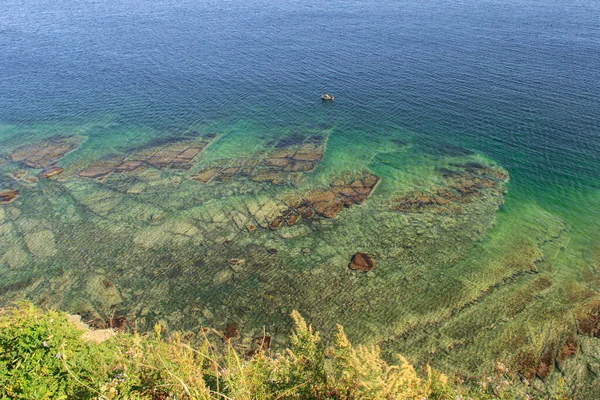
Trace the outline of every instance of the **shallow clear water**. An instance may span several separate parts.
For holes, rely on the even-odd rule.
[[[544,353],[544,341],[531,337],[518,346],[509,342],[521,325],[554,330],[558,345],[575,327],[562,328],[567,315],[598,297],[600,258],[600,21],[600,4],[592,1],[357,1],[337,2],[263,1],[22,1],[4,0],[0,17],[0,151],[4,159],[0,189],[20,189],[19,199],[0,210],[4,241],[0,275],[6,283],[0,290],[4,302],[23,296],[48,305],[101,314],[102,306],[136,317],[142,325],[162,318],[174,326],[194,329],[200,324],[223,325],[231,319],[253,331],[265,325],[274,334],[285,331],[289,309],[298,308],[324,330],[337,320],[346,323],[351,338],[380,343],[385,350],[406,352],[417,362],[433,359],[447,368],[471,370],[495,357],[514,358],[517,365],[523,352]],[[288,192],[327,186],[343,173],[368,170],[382,178],[370,199],[343,211],[333,220],[281,230],[259,229],[257,236],[241,235],[206,223],[205,215],[227,214],[263,196],[267,201]],[[314,171],[306,173],[299,187],[239,182],[202,185],[189,176],[225,158],[240,159],[273,147],[282,137],[292,142],[317,134],[326,139],[326,151]],[[393,200],[417,189],[432,192],[435,185],[444,185],[438,168],[474,161],[502,166],[511,175],[503,206],[496,212],[500,199],[484,193],[457,215],[397,212]],[[217,134],[188,171],[146,171],[138,177],[112,175],[104,184],[77,176],[81,169],[107,157],[130,155],[157,139],[198,137],[196,132]],[[54,136],[78,134],[82,145],[57,162],[66,171],[55,180],[25,183],[10,155],[16,148]],[[350,256],[357,250],[374,253],[379,264],[367,284],[361,275],[345,273]],[[512,295],[528,307],[513,306],[504,317],[498,306]],[[222,274],[231,257],[248,259],[246,267]],[[279,249],[271,258],[248,255],[251,247]],[[109,293],[86,305],[79,300],[100,287]],[[158,239],[183,228],[185,240],[165,243]],[[335,102],[323,103],[318,96],[326,91],[335,95]],[[539,287],[539,299],[518,297],[535,291],[527,285]],[[420,325],[432,327],[430,337],[422,337]],[[551,290],[538,282],[544,277],[551,281]],[[486,326],[505,326],[484,334]],[[211,246],[216,231],[224,237]],[[33,177],[40,169],[23,169]],[[467,350],[446,351],[462,344]]]

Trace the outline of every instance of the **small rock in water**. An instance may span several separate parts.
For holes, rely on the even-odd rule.
[[[39,174],[39,178],[50,178],[58,175],[62,173],[64,170],[63,168],[53,166],[45,169]]]
[[[284,218],[280,216],[279,216],[274,219],[274,220],[270,222],[269,227],[274,230],[279,229],[284,221]]]
[[[251,224],[247,225],[246,224],[246,228],[250,234],[251,233],[252,233],[256,231],[257,229],[258,228],[254,225]]]
[[[4,191],[0,191],[0,204],[7,204],[12,202],[16,199],[19,194],[19,191],[15,190],[6,190]]]
[[[287,223],[290,227],[291,226],[295,225],[300,218],[300,215],[295,213],[291,213],[288,217],[287,219]]]
[[[224,333],[224,335],[226,339],[230,339],[239,337],[239,331],[237,325],[237,324],[232,322],[227,324],[226,329]]]
[[[243,259],[231,259],[230,261],[229,259],[229,263],[232,267],[235,266],[240,266],[245,264],[245,260]]]
[[[370,271],[376,267],[375,261],[369,254],[361,252],[356,252],[353,256],[349,265],[349,268],[353,270],[364,271]]]

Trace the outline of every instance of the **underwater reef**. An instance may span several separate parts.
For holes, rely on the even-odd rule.
[[[569,252],[570,232],[566,222],[533,203],[512,204],[510,218],[502,214],[510,173],[488,158],[466,151],[426,151],[410,141],[378,144],[360,151],[331,144],[333,129],[315,128],[233,147],[226,134],[192,129],[182,133],[140,143],[129,142],[95,152],[84,130],[73,134],[53,134],[25,144],[14,141],[3,147],[0,164],[0,305],[26,299],[44,308],[56,308],[77,314],[93,327],[149,331],[157,322],[174,330],[195,331],[208,326],[220,329],[240,354],[256,352],[256,337],[267,337],[274,352],[288,347],[292,310],[299,310],[322,334],[323,341],[334,341],[339,322],[352,342],[377,346],[386,360],[399,353],[418,366],[426,365],[468,379],[493,371],[499,359],[519,377],[519,384],[539,393],[553,393],[564,386],[567,394],[580,393],[577,399],[594,398],[600,371],[600,297],[592,286],[599,280],[590,270],[600,267],[600,251],[584,262]]]

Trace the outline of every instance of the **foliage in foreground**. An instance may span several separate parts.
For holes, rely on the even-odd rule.
[[[45,312],[26,304],[0,312],[0,398],[5,399],[283,399],[453,399],[505,399],[526,398],[513,383],[511,376],[503,371],[487,383],[472,387],[450,382],[447,377],[426,367],[419,373],[400,355],[397,364],[390,365],[380,357],[380,349],[376,346],[352,346],[340,325],[331,347],[326,347],[319,337],[297,312],[291,313],[295,323],[288,350],[280,354],[268,355],[264,350],[246,358],[237,353],[230,344],[220,338],[210,339],[204,335],[199,346],[193,348],[176,333],[164,339],[160,325],[149,335],[121,334],[99,344],[81,339],[83,331],[68,321],[66,313],[51,311]]]

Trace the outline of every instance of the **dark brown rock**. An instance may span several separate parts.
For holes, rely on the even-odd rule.
[[[224,333],[224,337],[227,339],[230,339],[239,337],[239,331],[237,325],[237,324],[232,322],[227,324],[226,329]]]
[[[317,214],[323,215],[329,207],[335,200],[336,196],[332,191],[327,190],[325,191],[317,190],[308,194],[306,200],[311,206]]]
[[[120,332],[124,332],[128,330],[129,323],[128,319],[124,316],[120,315],[122,316],[116,316],[108,317],[107,319],[107,323],[109,327],[115,330]]]
[[[576,310],[574,314],[577,324],[579,334],[600,337],[600,300],[593,301]]]
[[[573,357],[577,353],[578,349],[578,344],[576,336],[573,335],[568,338],[563,345],[562,349],[559,353],[557,360],[560,365],[568,358]]]
[[[292,226],[296,224],[300,218],[300,217],[301,216],[296,213],[291,213],[287,218],[287,224],[290,226]]]
[[[369,254],[361,252],[356,252],[353,256],[349,265],[349,268],[353,270],[364,271],[370,271],[374,269],[376,265],[375,261]]]
[[[309,219],[313,217],[314,215],[314,210],[313,210],[307,205],[302,205],[297,208],[297,209],[303,218]]]
[[[269,336],[260,336],[262,337],[255,338],[254,341],[254,348],[247,352],[246,351],[246,356],[251,357],[261,352],[268,350],[270,347],[271,341],[271,337]]]
[[[0,191],[0,204],[7,204],[13,202],[18,197],[19,193],[19,191],[15,190],[6,190],[4,191]]]

